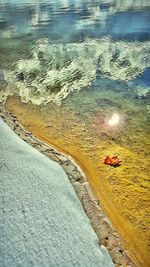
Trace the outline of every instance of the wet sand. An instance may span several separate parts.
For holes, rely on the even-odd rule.
[[[45,107],[39,107],[28,104],[24,104],[20,102],[19,98],[11,97],[6,101],[6,109],[15,116],[21,125],[39,139],[55,147],[66,154],[71,155],[80,166],[88,178],[88,181],[94,193],[102,205],[104,210],[123,240],[123,247],[128,250],[128,254],[138,266],[149,266],[148,233],[148,229],[149,223],[146,215],[149,209],[148,202],[149,198],[148,189],[148,161],[145,161],[145,155],[149,148],[141,143],[139,147],[138,132],[137,130],[137,139],[131,150],[132,136],[127,133],[129,141],[127,146],[119,133],[102,132],[99,128],[99,122],[101,119],[103,111],[98,113],[93,119],[93,114],[87,118],[92,126],[92,134],[90,133],[91,127],[88,128],[83,119],[80,118],[80,114],[76,114],[71,109],[67,118],[67,112],[66,108],[56,107],[52,105]],[[122,161],[122,165],[117,168],[110,167],[103,164],[103,158],[107,155],[118,154]],[[107,234],[104,238],[104,244],[112,243]],[[118,266],[131,266],[130,264],[118,262]],[[112,248],[110,252],[112,256],[117,253]],[[117,140],[121,139],[122,146]],[[119,249],[121,255],[123,250]],[[146,141],[148,140],[146,136]]]

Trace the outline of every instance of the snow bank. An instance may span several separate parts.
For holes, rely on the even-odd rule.
[[[0,217],[0,267],[70,267],[74,266],[79,267],[110,267],[114,266],[108,253],[104,247],[99,248],[98,240],[82,207],[63,169],[59,165],[40,153],[22,140],[0,119]]]

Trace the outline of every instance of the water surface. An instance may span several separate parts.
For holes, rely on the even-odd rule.
[[[40,138],[73,156],[82,167],[88,176],[91,187],[100,200],[107,214],[122,237],[130,255],[142,266],[148,266],[149,226],[148,218],[149,208],[149,179],[148,175],[149,163],[149,120],[150,106],[149,102],[150,94],[150,33],[149,29],[150,21],[150,7],[148,1],[106,1],[82,1],[78,0],[58,1],[19,1],[0,1],[0,83],[0,100],[7,100],[6,105],[7,109],[16,114],[22,124]],[[122,161],[121,167],[115,168],[104,165],[103,160],[108,155],[118,155]],[[119,118],[119,123],[115,125],[108,123],[115,113]]]

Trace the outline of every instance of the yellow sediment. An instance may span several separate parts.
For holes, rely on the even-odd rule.
[[[122,238],[125,248],[130,256],[138,266],[145,267],[150,266],[149,236],[150,232],[149,228],[150,224],[148,220],[149,204],[149,194],[148,173],[149,163],[142,150],[141,154],[133,149],[123,144],[118,144],[112,140],[107,139],[96,136],[96,131],[91,133],[89,128],[85,125],[83,121],[76,117],[72,110],[68,115],[65,109],[61,109],[61,114],[59,107],[50,106],[49,110],[43,107],[39,107],[28,104],[23,104],[17,97],[9,97],[6,103],[6,109],[14,114],[22,125],[41,140],[56,147],[61,151],[72,156],[82,168],[86,174],[93,191],[99,199],[107,215]],[[113,155],[118,154],[122,161],[122,166],[115,168],[103,164],[103,158],[107,155]],[[145,154],[148,150],[146,145]],[[147,142],[147,137],[145,137],[145,142]]]

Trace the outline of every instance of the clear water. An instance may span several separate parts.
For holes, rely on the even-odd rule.
[[[140,94],[143,88],[149,95],[150,63],[149,57],[150,45],[150,33],[149,29],[150,21],[149,1],[118,1],[58,1],[18,1],[0,1],[0,20],[1,60],[0,64],[1,72],[1,80],[5,80],[10,83],[14,83],[14,91],[21,95],[23,101],[31,101],[35,104],[52,101],[60,104],[61,100],[66,98],[70,92],[83,89],[95,81],[102,87],[104,79],[110,80],[115,87],[116,81],[122,81],[127,86],[132,88]],[[3,81],[3,86],[5,90],[1,93],[1,99],[6,97],[10,93],[9,86],[6,88]],[[18,73],[23,73],[24,83],[20,83],[20,79],[16,77]]]
[[[148,174],[150,141],[149,143],[150,84],[150,0],[110,1],[79,0],[23,1],[16,0],[4,1],[0,0],[0,101],[7,100],[7,108],[16,114],[21,122],[30,130],[39,137],[53,144],[73,156],[87,172],[91,186],[103,205],[104,209],[123,238],[135,260],[143,266],[148,266],[149,224],[148,220],[149,206],[149,179]],[[117,168],[110,168],[103,164],[103,157],[116,154],[123,160],[121,166]],[[116,113],[120,120],[112,126],[112,118]],[[20,97],[21,101],[11,98],[7,97],[14,95]]]

